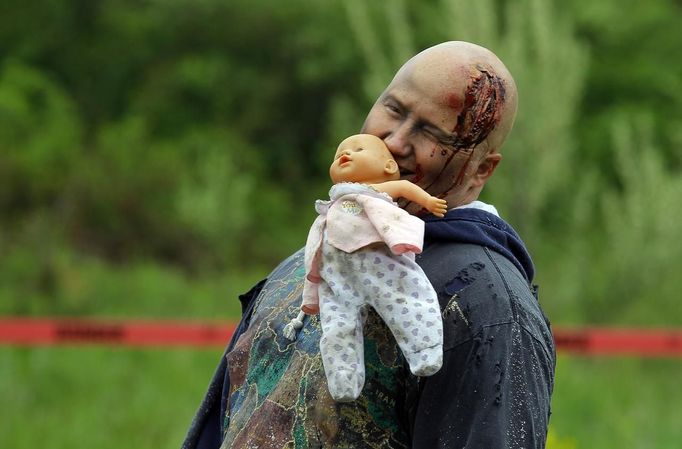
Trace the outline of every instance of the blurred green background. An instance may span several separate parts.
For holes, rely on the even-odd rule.
[[[4,0],[0,5],[0,315],[141,317],[195,319],[238,319],[238,295],[267,274],[281,259],[302,246],[314,216],[313,202],[328,191],[327,164],[340,139],[358,131],[368,110],[397,68],[416,51],[444,40],[468,40],[489,47],[503,59],[516,79],[521,97],[517,123],[504,150],[504,160],[483,194],[521,234],[534,254],[543,306],[554,325],[682,326],[682,224],[682,3],[674,0],[585,0],[369,1],[353,0],[231,0]],[[0,347],[0,446],[4,448],[178,448],[220,356],[220,350],[136,350],[92,347],[28,348]],[[682,361],[627,358],[587,359],[560,354],[548,448],[678,448],[682,439],[682,393],[678,384]]]

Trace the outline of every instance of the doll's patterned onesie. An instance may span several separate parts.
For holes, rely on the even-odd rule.
[[[442,364],[443,333],[441,316],[436,294],[428,279],[414,260],[414,254],[422,251],[424,222],[399,208],[388,195],[361,184],[341,183],[333,186],[330,192],[330,201],[317,201],[316,209],[320,215],[312,226],[306,246],[305,254],[307,275],[304,286],[302,310],[309,314],[319,312],[323,335],[319,345],[330,393],[336,401],[349,401],[358,398],[364,384],[363,324],[368,305],[374,308],[390,328],[413,373],[419,376],[428,376],[438,371]]]

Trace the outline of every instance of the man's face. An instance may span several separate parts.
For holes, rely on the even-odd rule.
[[[498,120],[497,103],[504,95],[499,79],[490,75],[486,70],[459,67],[446,74],[432,67],[408,63],[397,75],[371,109],[362,128],[362,132],[375,135],[383,140],[397,162],[400,169],[401,179],[406,179],[418,185],[431,194],[447,200],[450,208],[469,202],[476,198],[484,182],[480,176],[476,177],[479,166],[486,156],[486,145],[481,145]],[[420,209],[416,204],[404,203],[403,207],[413,214],[418,214]]]

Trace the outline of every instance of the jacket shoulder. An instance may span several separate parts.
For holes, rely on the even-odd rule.
[[[443,317],[446,349],[473,338],[485,327],[516,323],[529,332],[545,347],[549,354],[554,352],[554,348],[548,321],[542,311],[535,293],[535,287],[529,284],[514,263],[501,254],[479,245],[456,243],[444,243],[428,246],[417,260],[433,285],[438,295]]]

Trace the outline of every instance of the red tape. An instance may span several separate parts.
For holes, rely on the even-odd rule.
[[[117,345],[138,347],[157,346],[225,346],[236,328],[235,323],[202,323],[163,321],[146,321],[140,320],[120,321],[97,319],[74,319],[70,318],[60,319],[36,318],[0,318],[0,344],[6,344],[26,346],[68,344],[84,344]]]
[[[235,322],[193,322],[138,320],[116,320],[73,318],[26,318],[6,317],[0,319],[0,344],[26,346],[77,344],[140,347],[175,347],[182,346],[205,347],[225,347],[236,328]],[[645,357],[682,357],[682,329],[590,328],[555,328],[553,332],[558,351],[583,355],[611,356],[622,355]]]
[[[682,329],[648,329],[626,328],[585,328],[577,329],[559,328],[553,330],[557,350],[586,355],[628,355],[644,357],[682,357]]]

